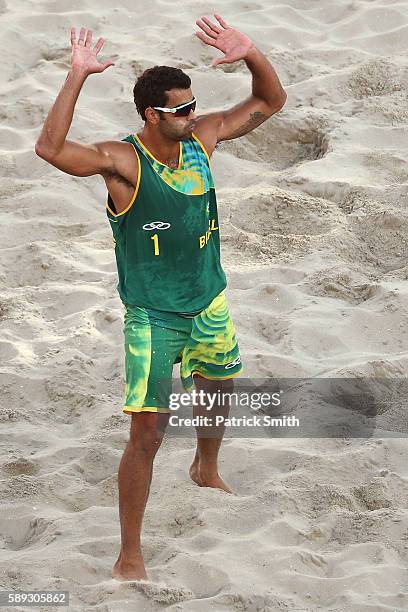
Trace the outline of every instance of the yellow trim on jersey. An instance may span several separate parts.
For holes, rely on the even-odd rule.
[[[192,132],[192,135],[193,137],[198,143],[201,147],[205,154],[210,165],[210,158],[206,149],[200,139]]]
[[[168,166],[162,162],[161,162],[156,158],[153,155],[142,142],[137,134],[134,134],[134,136],[139,143],[143,148],[155,161],[164,166],[172,170],[176,170],[175,169]],[[177,170],[180,170],[182,167],[182,145],[180,141],[179,143],[179,148],[180,146],[179,153],[179,162]]]
[[[106,207],[111,214],[115,217],[118,217],[126,213],[130,209],[134,202],[136,198],[139,189],[141,178],[141,164],[139,156],[137,149],[133,143],[130,143],[132,146],[137,158],[138,164],[138,176],[137,181],[133,195],[131,200],[128,206],[124,210],[119,213],[114,213],[109,206],[108,203],[108,198],[106,202]]]
[[[136,413],[147,412],[164,413],[168,413],[170,412],[170,408],[153,407],[141,407],[125,406],[122,411],[126,413],[127,414]]]

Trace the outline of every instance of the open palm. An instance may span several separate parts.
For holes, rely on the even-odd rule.
[[[92,30],[86,30],[85,28],[81,28],[78,41],[76,38],[76,34],[75,27],[71,27],[71,43],[72,47],[71,60],[71,65],[73,69],[80,70],[87,74],[98,73],[103,72],[105,69],[114,64],[111,60],[101,63],[97,60],[97,55],[102,48],[105,41],[105,38],[99,38],[97,42],[93,48],[91,48],[92,36]]]
[[[245,58],[248,51],[254,44],[249,37],[231,27],[218,15],[213,14],[221,26],[211,22],[208,18],[203,17],[195,22],[204,32],[196,32],[196,36],[203,42],[220,50],[225,54],[224,58],[214,60],[212,64],[214,66],[224,63],[232,63],[241,59]]]

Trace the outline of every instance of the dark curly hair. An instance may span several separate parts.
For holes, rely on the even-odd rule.
[[[138,112],[146,122],[145,111],[149,106],[166,106],[168,102],[165,92],[172,89],[188,89],[191,84],[191,78],[180,69],[167,66],[155,66],[144,71],[142,75],[137,80],[133,90],[135,104]]]

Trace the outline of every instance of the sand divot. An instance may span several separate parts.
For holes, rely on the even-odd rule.
[[[150,580],[142,580],[138,581],[134,581],[117,581],[121,585],[128,589],[139,591],[155,602],[169,605],[181,601],[189,600],[194,598],[194,593],[187,588],[167,585],[162,582],[154,582]]]

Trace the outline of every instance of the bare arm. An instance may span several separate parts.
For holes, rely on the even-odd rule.
[[[206,33],[198,32],[197,36],[205,43],[221,50],[225,53],[225,57],[214,61],[213,66],[223,63],[232,63],[241,59],[245,61],[252,74],[252,93],[248,98],[231,108],[223,111],[219,111],[200,116],[197,121],[196,133],[212,151],[216,143],[225,140],[229,140],[243,136],[257,127],[283,107],[287,99],[287,95],[281,84],[277,74],[272,65],[247,36],[230,27],[219,15],[215,15],[220,24],[216,25],[204,17],[196,22]]]
[[[78,176],[89,176],[95,174],[115,171],[115,153],[120,150],[121,143],[113,142],[104,142],[85,145],[65,139],[67,135],[72,122],[75,105],[85,80],[90,74],[102,72],[108,67],[114,64],[111,60],[100,64],[96,57],[103,45],[104,39],[100,38],[93,49],[91,47],[92,31],[81,28],[79,40],[76,40],[75,29],[71,27],[71,40],[72,48],[71,67],[65,82],[54,103],[47,117],[35,147],[36,154],[64,172]]]

